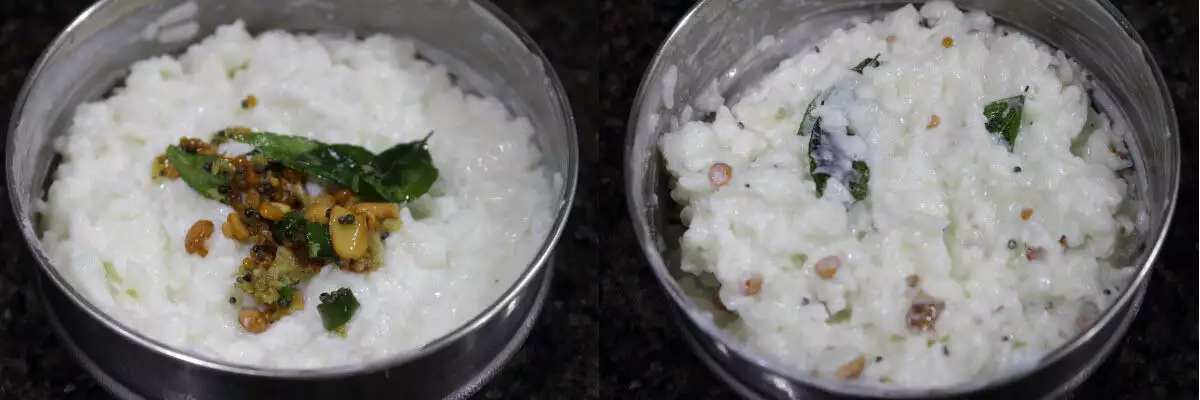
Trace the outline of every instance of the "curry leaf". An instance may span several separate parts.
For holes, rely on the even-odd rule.
[[[308,255],[310,259],[329,262],[338,259],[333,249],[327,226],[304,219],[302,212],[294,211],[288,213],[277,223],[272,228],[275,242],[282,245],[298,245],[302,248],[308,247]]]
[[[816,172],[819,166],[817,160],[818,151],[822,144],[822,134],[820,130],[820,121],[818,118],[814,123],[813,133],[809,141],[809,149],[808,149],[810,169],[810,175],[816,186],[816,195],[818,198],[822,197],[830,174],[825,173],[820,173]]]
[[[865,68],[870,67],[879,67],[881,62],[877,61],[881,54],[877,54],[871,58],[867,58],[863,60],[850,70],[862,74]]]
[[[817,125],[818,118],[812,116],[812,113],[816,107],[818,100],[823,96],[819,95],[809,102],[803,115],[800,126],[797,131],[797,136],[805,136],[807,132],[813,128],[816,123]]]
[[[279,297],[276,304],[279,308],[287,308],[291,306],[294,297],[295,291],[292,285],[287,285],[280,287],[277,291]]]
[[[276,160],[284,160],[313,150],[323,145],[321,142],[297,136],[284,135],[268,132],[257,131],[239,135],[230,136],[233,140],[253,146],[260,154],[269,159]]]
[[[1019,133],[1022,120],[1022,113],[1025,100],[1025,95],[1020,95],[998,100],[985,105],[983,113],[986,120],[985,127],[989,132],[996,134],[1006,142],[1009,151],[1012,151],[1017,137]]]
[[[274,241],[281,245],[288,245],[298,243],[305,241],[305,232],[307,221],[300,212],[295,211],[287,213],[278,223],[273,225],[272,230]]]
[[[206,154],[192,154],[185,152],[178,146],[171,145],[167,149],[165,154],[172,167],[176,169],[180,177],[193,189],[208,198],[224,202],[226,196],[220,192],[220,187],[227,184],[228,179],[226,173],[206,171],[205,165],[209,165],[211,170],[211,163],[218,159],[218,155]]]
[[[359,146],[344,144],[329,145],[318,141],[296,136],[283,135],[267,132],[251,132],[246,134],[233,136],[234,140],[254,146],[256,152],[267,159],[280,162],[287,167],[308,175],[316,182],[324,185],[346,187],[357,194],[362,190],[362,166],[370,163],[374,156],[371,152]]]
[[[331,262],[339,259],[332,245],[328,228],[324,225],[313,222],[307,222],[306,237],[309,248],[309,255],[311,259],[322,260],[327,262]]]
[[[371,164],[376,180],[371,181],[385,200],[397,202],[406,202],[425,194],[432,187],[438,176],[438,172],[427,149],[426,144],[433,132],[429,132],[421,141],[400,144],[386,150],[375,157]]]
[[[338,186],[347,188],[356,193],[359,191],[359,186],[362,179],[361,165],[359,164],[357,154],[348,154],[341,151],[335,146],[320,146],[307,152],[288,158],[278,159],[287,167],[307,175],[314,181],[325,186]]]
[[[239,141],[256,145],[256,149],[265,157],[279,161],[289,168],[308,175],[312,180],[323,185],[345,187],[366,200],[373,201],[407,202],[425,194],[436,180],[438,173],[426,148],[426,144],[432,132],[420,141],[399,144],[377,155],[359,146],[344,144],[328,145],[317,141],[263,132],[255,132],[239,137]]]
[[[810,177],[814,180],[816,196],[822,198],[831,175],[827,172],[818,171],[840,170],[838,160],[847,156],[836,149],[832,143],[828,143],[831,133],[821,129],[822,118],[810,115],[814,109],[830,96],[834,89],[832,88],[819,95],[810,102],[806,111],[798,134],[803,136],[807,133],[810,137],[808,150],[810,173]],[[855,200],[863,200],[867,197],[870,175],[869,168],[865,161],[858,160],[851,160],[852,171],[838,178],[843,180],[851,194]],[[858,134],[848,125],[846,131],[846,136],[855,136]]]
[[[345,144],[327,144],[316,140],[267,132],[256,131],[224,136],[236,141],[254,146],[254,153],[268,160],[278,162],[286,167],[307,175],[312,181],[325,186],[345,187],[366,201],[408,202],[427,193],[438,177],[438,172],[426,147],[427,142],[432,132],[420,141],[398,144],[378,155],[360,146]],[[215,185],[207,181],[192,182],[202,178],[184,176],[191,186],[202,193],[211,186],[213,195],[221,195],[215,189],[224,183],[224,178]],[[183,156],[194,156],[178,151]],[[188,166],[181,168],[181,175]],[[214,159],[218,156],[207,156]]]
[[[852,168],[854,172],[848,180],[848,184],[849,190],[854,199],[859,201],[863,200],[867,197],[869,185],[870,173],[869,167],[866,162],[858,160],[852,161]]]

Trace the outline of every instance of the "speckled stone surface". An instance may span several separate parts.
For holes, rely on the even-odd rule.
[[[595,185],[586,180],[580,184],[571,222],[558,246],[555,277],[547,304],[525,346],[500,373],[474,396],[479,399],[544,398],[598,399],[599,269],[596,258],[598,239],[591,225],[596,219]],[[0,385],[0,399],[105,399],[110,398],[74,361],[55,338],[41,311],[33,287],[35,267],[14,224],[6,193],[0,205]],[[529,32],[547,55],[571,97],[578,126],[584,177],[596,174],[598,102],[595,89],[598,22],[591,2],[561,2],[550,6],[527,0],[496,0],[497,4]],[[83,0],[0,0],[0,116],[5,132],[13,103],[25,76],[43,49],[91,1]]]
[[[659,288],[638,247],[623,203],[623,146],[626,118],[643,72],[661,41],[693,2],[678,0],[654,0],[632,1],[602,0],[600,60],[604,60],[601,71],[601,100],[604,110],[600,136],[599,193],[611,193],[617,198],[605,201],[599,215],[620,222],[604,226],[601,264],[605,267],[602,294],[601,388],[602,398],[657,398],[712,399],[733,397],[731,392],[691,353],[668,318],[668,300]],[[1196,143],[1197,121],[1196,76],[1197,3],[1192,1],[1128,0],[1115,2],[1148,44],[1171,90],[1183,138],[1184,180],[1174,226],[1154,274],[1143,307],[1125,339],[1094,375],[1072,394],[1075,399],[1189,399],[1197,397],[1197,227],[1191,223],[1196,216]]]
[[[578,0],[541,5],[531,0],[496,1],[525,27],[548,55],[571,96],[580,132],[581,182],[571,222],[560,244],[552,295],[529,341],[497,378],[481,390],[476,398],[594,398],[715,399],[732,397],[732,393],[691,354],[667,316],[667,298],[661,293],[636,244],[625,209],[622,174],[625,121],[638,81],[657,46],[692,2],[677,0]],[[1184,181],[1175,226],[1154,275],[1144,307],[1121,346],[1073,396],[1079,399],[1194,398],[1197,394],[1197,318],[1195,252],[1196,180],[1196,3],[1185,0],[1125,0],[1117,3],[1141,34],[1162,67],[1173,96],[1184,139]],[[0,204],[0,368],[0,399],[94,399],[107,397],[62,349],[45,322],[32,289],[32,264],[13,226],[7,203]],[[81,0],[0,0],[0,119],[5,120],[24,76],[43,48],[88,2]]]

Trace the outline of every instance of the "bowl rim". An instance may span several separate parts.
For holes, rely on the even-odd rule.
[[[646,166],[632,163],[639,151],[635,146],[643,106],[648,100],[654,77],[664,72],[663,58],[668,50],[679,38],[685,28],[700,23],[698,13],[716,3],[729,0],[700,0],[687,11],[671,30],[656,51],[640,81],[626,125],[624,160],[626,203],[633,220],[636,237],[660,286],[685,318],[705,336],[715,341],[718,347],[730,349],[736,356],[778,376],[834,394],[860,396],[886,396],[890,398],[920,398],[930,396],[956,396],[1004,386],[1019,381],[1056,362],[1094,338],[1102,328],[1119,320],[1116,311],[1126,307],[1137,294],[1137,289],[1148,280],[1167,237],[1176,209],[1181,176],[1180,143],[1178,121],[1174,114],[1175,108],[1160,69],[1146,45],[1132,24],[1107,0],[1089,0],[1103,9],[1123,31],[1142,50],[1139,54],[1149,67],[1158,93],[1164,103],[1170,147],[1169,151],[1176,161],[1166,168],[1174,177],[1169,183],[1163,226],[1155,233],[1146,260],[1138,266],[1138,271],[1114,303],[1109,306],[1090,328],[1046,354],[1034,365],[1002,372],[989,378],[972,380],[949,386],[927,388],[879,387],[838,382],[797,373],[774,358],[764,357],[760,351],[741,341],[721,329],[695,305],[669,271],[650,231],[653,226],[635,199],[642,195],[640,187],[634,187],[634,179]],[[911,0],[897,3],[919,4],[930,0]],[[646,161],[652,163],[660,153],[653,149],[654,154]]]
[[[562,179],[555,219],[536,255],[526,266],[521,274],[502,295],[468,321],[422,345],[363,362],[310,369],[292,369],[272,368],[237,363],[169,345],[146,335],[119,321],[88,300],[68,282],[48,258],[30,219],[25,216],[25,208],[16,198],[15,193],[21,190],[14,181],[13,168],[6,168],[6,186],[11,207],[26,244],[41,270],[71,301],[106,328],[158,355],[197,367],[230,374],[254,377],[284,379],[336,379],[381,371],[435,353],[478,329],[508,309],[533,281],[541,277],[565,228],[576,195],[579,157],[576,121],[566,91],[552,64],[529,34],[510,16],[487,0],[468,0],[499,21],[519,40],[521,44],[541,62],[548,82],[558,100],[556,104],[564,119],[567,150],[566,162],[558,174]],[[34,84],[47,66],[50,56],[56,54],[72,39],[72,35],[79,27],[100,10],[122,0],[99,0],[76,17],[62,30],[42,53],[30,71],[16,99],[8,128],[6,143],[7,167],[16,149],[14,140]]]

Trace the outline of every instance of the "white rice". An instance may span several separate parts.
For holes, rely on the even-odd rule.
[[[160,57],[136,63],[122,88],[107,100],[79,106],[68,136],[56,144],[64,159],[49,190],[43,241],[54,264],[86,298],[127,325],[169,345],[236,363],[281,368],[309,368],[361,362],[419,346],[460,326],[498,298],[533,259],[552,222],[556,198],[533,139],[534,129],[526,119],[512,117],[498,100],[466,94],[452,84],[446,69],[417,59],[411,42],[381,35],[359,41],[344,37],[296,36],[276,31],[251,38],[240,22],[222,28],[178,58]],[[203,258],[184,253],[184,234],[199,218],[221,223],[231,207],[201,197],[180,180],[151,181],[153,159],[182,136],[205,138],[227,126],[245,126],[274,132],[302,135],[327,142],[357,144],[377,152],[398,143],[417,140],[434,130],[428,146],[440,175],[430,194],[402,208],[403,229],[386,239],[385,267],[371,274],[354,274],[327,267],[303,289],[308,306],[258,334],[247,334],[236,321],[238,305],[228,304],[236,271],[249,249],[217,234],[209,240],[210,254]],[[362,304],[343,338],[325,333],[315,306],[318,293],[349,286]],[[240,101],[252,93],[259,103],[253,110],[240,110]]]
[[[1132,165],[1109,150],[1110,143],[1123,152],[1106,117],[1091,111],[1082,72],[1071,60],[1023,35],[999,29],[987,14],[961,11],[948,2],[932,2],[918,10],[910,5],[871,22],[859,22],[822,40],[819,47],[786,60],[731,108],[721,107],[712,123],[690,122],[663,136],[660,145],[670,171],[677,179],[672,195],[683,207],[682,268],[700,276],[687,284],[720,285],[719,300],[741,318],[727,328],[754,348],[802,372],[831,377],[839,367],[861,356],[866,362],[858,382],[913,387],[943,386],[993,376],[1034,362],[1087,327],[1117,297],[1133,269],[1115,269],[1110,260],[1120,230],[1134,232],[1134,221],[1126,212],[1126,184],[1114,172]],[[854,149],[870,166],[869,196],[854,203],[843,184],[832,178],[823,198],[817,198],[809,173],[808,136],[796,135],[807,103],[835,83],[848,86],[855,101],[818,107],[814,112],[831,132],[853,126],[862,142]],[[983,107],[992,101],[1021,94],[1027,85],[1024,121],[1012,152],[984,127]],[[906,286],[906,276],[919,275],[921,290],[947,304],[931,332],[910,331],[906,314],[917,291]],[[843,264],[831,280],[822,280],[814,271],[814,262],[828,255],[838,256]],[[734,172],[729,184],[714,190],[707,177],[711,165],[728,163]],[[882,65],[857,74],[849,68],[878,53]],[[1044,247],[1045,259],[1027,261],[1024,245]],[[761,292],[748,296],[745,281],[762,278]],[[850,319],[838,323],[825,320],[848,308]],[[934,113],[941,118],[938,127],[926,128]],[[1035,210],[1027,222],[1019,216],[1026,207]],[[1066,236],[1069,250],[1059,246],[1059,237]],[[943,47],[944,37],[953,38],[952,48]],[[1021,245],[1009,250],[1010,238]],[[924,17],[932,28],[919,26]]]

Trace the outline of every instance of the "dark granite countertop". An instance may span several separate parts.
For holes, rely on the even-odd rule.
[[[554,2],[556,6],[534,6],[530,0],[496,1],[531,33],[549,57],[571,96],[579,126],[582,161],[580,188],[570,225],[560,244],[551,298],[528,342],[505,369],[476,398],[730,398],[731,394],[680,341],[679,333],[667,318],[666,302],[636,245],[624,203],[622,170],[625,121],[639,78],[658,44],[692,2],[679,0],[615,0]],[[1188,222],[1195,216],[1196,170],[1196,101],[1195,2],[1161,0],[1125,0],[1117,4],[1138,29],[1154,53],[1173,92],[1185,148],[1185,179],[1175,226],[1154,275],[1145,304],[1127,337],[1095,375],[1076,391],[1075,398],[1191,398],[1197,393],[1197,317],[1195,253],[1196,227]],[[7,203],[0,208],[0,399],[106,399],[106,394],[79,368],[57,342],[40,311],[32,287],[32,262],[15,232]],[[0,115],[7,115],[20,84],[43,47],[89,2],[84,0],[25,0],[0,2]]]
[[[597,343],[599,307],[598,267],[596,255],[597,238],[588,224],[594,220],[595,196],[587,194],[596,186],[582,181],[570,224],[558,247],[553,285],[546,306],[526,344],[511,361],[475,398],[598,398],[599,390]],[[0,399],[104,399],[111,398],[76,363],[61,346],[43,316],[33,289],[35,267],[16,230],[6,195],[0,194],[0,256],[0,378]],[[583,168],[581,176],[594,174],[598,109],[595,87],[595,48],[598,26],[592,2],[564,2],[551,6],[527,0],[496,0],[497,5],[520,23],[547,55],[567,89],[577,117]],[[25,77],[45,46],[77,15],[93,1],[89,0],[0,0],[0,117],[5,129],[16,96]]]
[[[601,392],[603,398],[657,398],[712,399],[733,397],[728,389],[691,352],[668,317],[668,298],[661,292],[637,245],[623,202],[623,146],[626,117],[646,65],[665,36],[693,3],[685,0],[650,0],[634,1],[602,0],[601,37],[601,102],[604,109],[600,138],[599,190],[608,198],[598,215],[620,222],[601,231],[603,276],[601,318],[603,337],[601,344]],[[1150,47],[1170,87],[1183,139],[1184,181],[1173,229],[1154,273],[1144,305],[1125,339],[1094,375],[1075,391],[1074,399],[1180,399],[1197,397],[1197,228],[1189,222],[1196,217],[1196,142],[1197,122],[1196,67],[1197,7],[1195,2],[1163,0],[1114,0]]]

